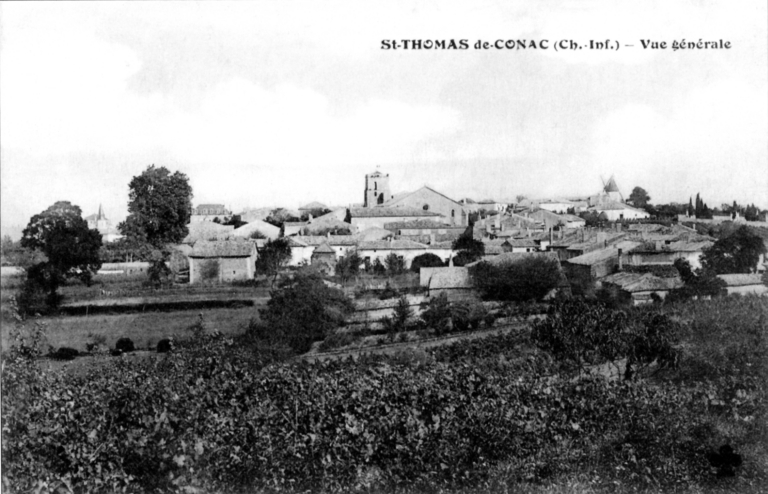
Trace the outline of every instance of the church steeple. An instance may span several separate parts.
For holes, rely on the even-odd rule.
[[[97,218],[97,220],[105,220],[106,218],[103,211],[102,205],[100,203]]]

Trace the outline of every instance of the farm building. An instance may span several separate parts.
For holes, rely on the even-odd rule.
[[[189,255],[190,263],[190,283],[215,282],[222,282],[253,279],[255,272],[255,263],[257,255],[255,244],[249,241],[237,240],[209,241],[202,240],[195,243]]]
[[[311,265],[317,267],[327,274],[333,274],[337,259],[335,250],[326,242],[324,242],[314,249],[311,256]]]
[[[422,268],[420,271],[420,285],[428,288],[428,293],[429,297],[435,297],[445,294],[450,301],[476,299],[478,295],[471,281],[468,268],[466,267],[435,267],[433,268]]]
[[[717,276],[726,283],[727,294],[731,294],[735,293],[742,294],[746,294],[750,293],[761,294],[768,292],[768,288],[762,281],[761,275],[757,274],[722,274]]]
[[[620,272],[608,276],[600,280],[602,286],[614,292],[620,300],[624,300],[636,305],[653,302],[653,293],[660,299],[664,299],[671,290],[679,288],[683,286],[682,281],[678,278],[661,278],[649,273],[644,273]]]

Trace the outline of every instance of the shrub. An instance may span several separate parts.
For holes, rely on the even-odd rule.
[[[388,275],[392,276],[401,274],[406,271],[406,267],[404,258],[394,253],[390,253],[385,259],[384,263],[386,267],[386,271]]]
[[[398,295],[398,291],[392,287],[388,281],[387,281],[384,289],[380,292],[379,297],[378,295],[379,300],[385,300],[397,297]]]
[[[492,328],[494,325],[498,317],[496,313],[492,312],[489,311],[485,316],[484,318],[484,322],[487,328]]]
[[[276,343],[284,344],[298,353],[303,353],[309,350],[313,342],[325,339],[330,331],[344,324],[347,316],[355,309],[351,300],[347,298],[341,290],[327,286],[318,275],[297,273],[294,279],[289,281],[279,289],[274,291],[265,309],[259,310],[265,330],[256,332],[260,338]]]
[[[121,337],[123,338],[118,339],[115,346],[115,349],[124,352],[133,352],[135,349],[134,343],[131,339],[126,337]]]
[[[342,347],[347,346],[359,340],[360,336],[354,335],[348,332],[334,332],[325,338],[318,348],[319,351],[323,352]]]
[[[157,344],[156,349],[157,353],[167,353],[173,350],[173,343],[171,339],[165,339],[161,339]]]
[[[67,347],[60,347],[58,350],[49,354],[49,357],[56,360],[73,360],[79,355],[79,351],[75,349]]]
[[[426,253],[415,257],[412,262],[410,269],[414,272],[419,273],[422,267],[441,267],[445,266],[445,264],[440,257],[432,253]]]
[[[422,311],[420,316],[426,327],[433,329],[436,335],[440,335],[448,331],[451,315],[451,310],[446,293],[441,293],[438,297],[433,297],[427,302],[423,302],[421,306]]]
[[[469,271],[473,283],[480,291],[485,299],[492,300],[513,301],[540,300],[552,290],[558,286],[561,278],[560,267],[557,260],[543,256],[532,256],[497,266],[486,262],[481,262],[471,267]]]

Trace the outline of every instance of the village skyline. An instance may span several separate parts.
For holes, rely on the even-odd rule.
[[[519,195],[540,199],[591,195],[601,187],[600,179],[614,175],[625,196],[637,185],[648,191],[652,203],[686,202],[699,193],[712,208],[735,201],[768,209],[768,51],[766,47],[765,4],[713,2],[703,7],[674,2],[624,4],[620,9],[607,2],[550,2],[540,5],[484,3],[435,6],[383,3],[362,6],[344,2],[327,7],[300,2],[284,6],[274,3],[2,4],[3,30],[0,129],[0,230],[16,237],[31,217],[60,199],[73,202],[88,216],[101,207],[116,222],[127,216],[128,182],[151,164],[187,174],[194,193],[193,204],[222,203],[235,211],[250,207],[297,207],[312,201],[341,207],[362,202],[364,176],[377,168],[390,174],[393,192],[407,192],[427,184],[452,198],[510,200]],[[534,50],[514,51],[382,50],[383,39],[616,39],[640,46],[639,39],[678,40],[692,36],[731,42],[730,50],[658,50],[624,47],[615,52]]]

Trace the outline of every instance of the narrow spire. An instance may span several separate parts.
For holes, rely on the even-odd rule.
[[[97,219],[99,220],[103,220],[106,219],[106,218],[103,211],[102,204],[100,204],[99,207]]]

